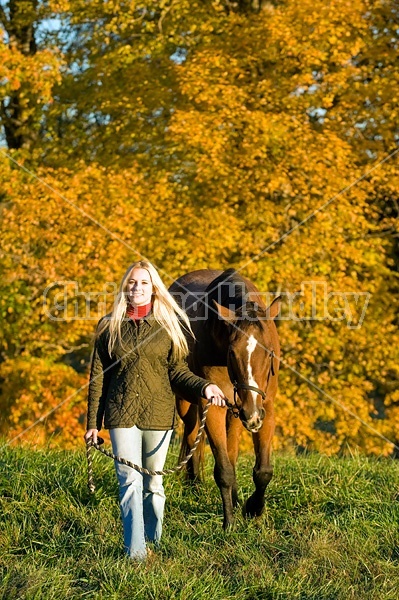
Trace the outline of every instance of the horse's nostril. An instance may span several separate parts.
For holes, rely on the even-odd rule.
[[[249,416],[245,413],[244,409],[241,408],[239,412],[239,416],[242,422],[247,426],[251,428],[253,427],[257,427],[261,426],[265,417],[265,411],[262,407]]]

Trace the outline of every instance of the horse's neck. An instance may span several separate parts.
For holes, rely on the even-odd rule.
[[[201,328],[198,333],[194,353],[194,361],[196,365],[201,366],[207,365],[210,366],[227,366],[228,339],[227,330],[225,330],[225,325],[221,322],[217,323],[216,329],[212,330],[209,322]]]

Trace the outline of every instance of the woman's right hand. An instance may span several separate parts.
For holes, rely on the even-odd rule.
[[[91,439],[92,439],[93,443],[98,443],[98,430],[96,429],[90,429],[88,430],[87,430],[84,436],[84,438],[86,442]]]

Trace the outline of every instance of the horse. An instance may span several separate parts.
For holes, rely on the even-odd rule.
[[[234,521],[234,509],[238,504],[236,469],[241,433],[245,427],[252,435],[255,458],[253,473],[254,491],[243,505],[243,515],[249,517],[258,517],[263,513],[265,504],[265,491],[272,478],[271,447],[275,427],[274,400],[277,391],[280,349],[275,319],[280,309],[280,298],[275,298],[268,307],[256,286],[233,269],[222,271],[205,269],[188,273],[175,281],[170,288],[170,292],[187,314],[195,337],[187,336],[189,347],[188,365],[194,373],[217,384],[228,398],[234,398],[234,402],[229,402],[227,407],[209,406],[205,429],[214,458],[214,479],[220,491],[223,505],[223,529],[229,529]],[[181,447],[180,456],[184,456],[192,447],[198,431],[205,400],[196,405],[184,398],[176,396],[177,408],[184,425],[184,433]],[[204,449],[203,443],[187,465],[187,476],[192,482],[201,480]]]

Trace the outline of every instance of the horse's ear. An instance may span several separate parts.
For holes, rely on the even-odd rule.
[[[231,322],[236,320],[236,316],[235,311],[233,311],[219,304],[214,300],[213,299],[213,303],[219,315],[223,320],[227,322]]]
[[[267,318],[271,319],[275,319],[278,315],[280,311],[282,299],[281,296],[277,296],[266,310],[266,312]]]

